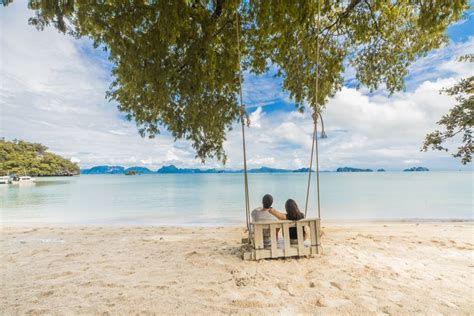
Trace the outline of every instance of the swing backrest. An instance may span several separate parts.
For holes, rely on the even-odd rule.
[[[304,219],[297,221],[277,221],[259,222],[251,223],[252,239],[252,259],[276,258],[283,257],[306,256],[319,253],[320,249],[320,219]],[[271,243],[269,247],[264,247],[264,236],[263,232],[268,229],[270,232],[270,239]],[[297,238],[293,244],[290,240],[290,228],[296,229]],[[277,237],[277,229],[279,229],[279,235],[283,237],[283,243],[278,244]]]

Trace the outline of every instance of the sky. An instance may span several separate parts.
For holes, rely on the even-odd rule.
[[[118,110],[116,104],[105,99],[105,94],[111,81],[110,71],[111,67],[104,52],[93,48],[90,40],[73,38],[59,33],[51,27],[39,32],[26,21],[35,13],[27,9],[26,1],[16,1],[7,7],[0,7],[0,136],[8,140],[17,139],[42,143],[52,151],[76,162],[83,168],[100,165],[142,166],[154,169],[171,164],[181,167],[220,168],[241,169],[243,165],[240,127],[228,133],[224,147],[229,158],[225,166],[212,159],[204,165],[197,159],[189,142],[181,140],[175,141],[166,131],[154,139],[140,137],[134,122],[128,122]],[[320,165],[322,170],[331,170],[345,166],[392,170],[399,170],[414,166],[424,166],[434,170],[460,170],[471,169],[472,165],[462,166],[459,160],[444,152],[419,152],[425,135],[437,128],[436,122],[455,104],[454,99],[439,93],[442,88],[452,86],[461,78],[474,74],[472,65],[456,62],[455,58],[468,53],[474,53],[474,15],[471,9],[463,20],[448,28],[449,43],[411,64],[406,81],[406,89],[389,97],[384,90],[371,93],[363,87],[358,91],[353,84],[353,72],[349,69],[344,73],[346,84],[328,103],[323,115],[328,138],[319,140]],[[298,113],[288,95],[281,88],[281,80],[268,73],[258,77],[245,73],[244,88],[244,101],[250,113],[251,125],[246,131],[248,162],[249,167],[301,168],[308,167],[311,147],[312,121],[308,110],[303,114]],[[460,140],[453,140],[448,146],[454,149]]]

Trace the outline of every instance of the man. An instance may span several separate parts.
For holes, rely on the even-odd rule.
[[[262,199],[262,207],[260,207],[255,209],[251,212],[252,222],[272,221],[276,221],[278,220],[275,216],[271,215],[269,211],[272,209],[273,197],[269,194],[265,194]],[[271,245],[270,233],[269,229],[264,229],[263,231],[264,243],[264,247],[270,247]],[[278,237],[278,230],[277,235]]]

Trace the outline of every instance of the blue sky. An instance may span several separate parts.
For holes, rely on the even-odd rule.
[[[109,64],[106,53],[93,47],[88,39],[76,40],[49,28],[40,33],[26,22],[33,12],[27,10],[25,1],[15,1],[11,6],[0,8],[0,135],[9,139],[17,138],[45,144],[50,150],[78,162],[81,166],[104,165],[144,166],[153,169],[165,164],[175,164],[184,167],[223,167],[216,161],[211,160],[202,166],[187,141],[175,141],[165,132],[153,140],[141,138],[134,123],[124,120],[124,115],[116,109],[116,104],[105,101],[105,93],[111,80]],[[472,9],[463,20],[448,29],[450,41],[447,46],[432,52],[412,65],[406,80],[406,89],[390,97],[382,90],[370,94],[363,86],[359,91],[354,88],[350,68],[345,74],[346,86],[329,101],[324,116],[328,138],[320,141],[321,169],[331,170],[343,166],[378,168],[396,170],[420,165],[439,170],[455,170],[472,168],[461,166],[460,162],[444,152],[419,152],[425,134],[436,128],[436,121],[453,106],[455,100],[439,93],[440,88],[452,85],[460,78],[474,74],[472,65],[455,62],[457,56],[474,52],[474,18]],[[281,90],[281,80],[268,73],[258,77],[246,73],[244,85],[244,100],[251,114],[251,125],[247,132],[249,166],[254,167],[266,166],[286,168],[298,168],[307,166],[310,154],[312,125],[309,113],[298,114],[287,94]],[[239,128],[229,132],[225,147],[229,158],[226,168],[242,168],[241,137]],[[459,140],[453,140],[449,146],[455,147]]]

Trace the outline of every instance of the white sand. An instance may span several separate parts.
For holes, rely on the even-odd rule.
[[[0,274],[1,278],[0,314],[125,314],[134,313],[183,314],[220,314],[224,313],[285,314],[388,314],[392,315],[423,314],[467,315],[474,312],[474,224],[455,223],[383,223],[325,224],[323,239],[324,254],[310,258],[279,260],[265,260],[258,262],[241,261],[238,241],[244,236],[243,228],[177,228],[143,227],[2,227],[1,240]]]

